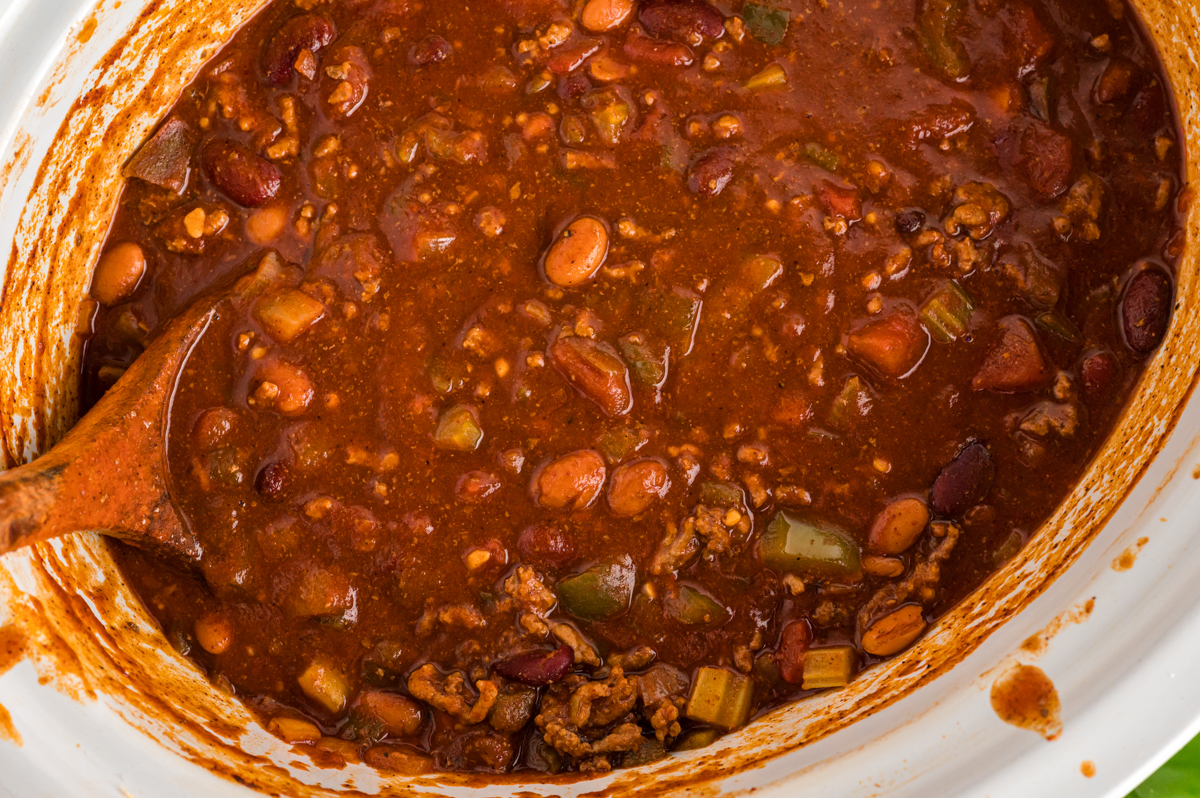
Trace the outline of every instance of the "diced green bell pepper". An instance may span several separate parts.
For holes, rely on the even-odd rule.
[[[648,388],[656,388],[662,385],[667,373],[667,353],[660,348],[653,347],[641,334],[633,334],[621,338],[619,342],[621,354],[628,365],[634,381],[638,384]]]
[[[677,740],[672,751],[684,751],[697,750],[706,747],[714,742],[721,735],[717,730],[709,728],[696,728],[683,733]]]
[[[450,451],[468,452],[477,449],[483,437],[483,432],[473,410],[465,405],[456,405],[443,412],[440,417],[434,435],[434,443],[439,448]]]
[[[932,336],[941,343],[951,343],[966,335],[969,330],[969,323],[974,307],[973,300],[956,281],[951,280],[925,302],[920,311],[919,317]]]
[[[682,584],[675,593],[664,596],[663,602],[667,615],[679,623],[690,626],[717,624],[729,618],[728,610],[713,598],[698,589]]]
[[[1069,343],[1076,344],[1082,342],[1082,335],[1077,326],[1065,315],[1056,311],[1039,314],[1036,318],[1036,325]]]
[[[790,12],[785,9],[776,8],[755,2],[746,2],[742,10],[742,16],[748,30],[753,37],[762,43],[773,46],[777,46],[783,43],[790,19]]]
[[[700,487],[700,501],[703,505],[730,508],[736,508],[744,506],[744,498],[741,488],[729,482],[703,482]]]
[[[685,710],[686,717],[694,721],[730,730],[740,727],[747,722],[752,710],[753,682],[750,678],[726,669],[714,667],[701,667],[697,673]]]
[[[917,23],[917,37],[922,48],[936,68],[947,77],[956,80],[966,77],[970,67],[965,49],[955,35],[955,30],[958,26],[966,9],[966,0],[926,0],[920,6]]]
[[[853,376],[846,381],[840,394],[835,398],[830,411],[830,423],[838,429],[848,430],[855,420],[866,416],[873,404],[874,397],[868,385],[858,376]]]
[[[602,621],[617,617],[629,607],[636,584],[636,568],[628,554],[617,559],[600,563],[579,574],[562,579],[556,587],[559,600],[566,611],[578,619],[589,621]]]
[[[759,558],[765,565],[782,571],[804,574],[820,574],[834,576],[850,576],[860,572],[860,552],[858,544],[840,528],[826,522],[815,522],[803,519],[787,511],[779,511],[765,530],[759,542]]]

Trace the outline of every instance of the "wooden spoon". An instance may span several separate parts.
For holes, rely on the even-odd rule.
[[[93,531],[119,538],[163,556],[196,563],[203,552],[200,543],[171,502],[166,454],[171,401],[179,376],[197,342],[226,304],[247,302],[277,282],[284,267],[276,254],[268,253],[255,270],[228,288],[207,294],[166,325],[161,334],[58,445],[32,463],[0,473],[0,555],[19,547],[76,532]]]

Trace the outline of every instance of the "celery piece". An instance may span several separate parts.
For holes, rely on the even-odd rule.
[[[702,302],[699,296],[690,290],[676,287],[669,290],[646,292],[643,307],[645,324],[667,342],[677,356],[684,356],[691,351]]]
[[[619,344],[621,354],[628,365],[634,381],[643,387],[652,388],[659,388],[667,377],[667,353],[660,347],[653,347],[641,334],[631,334],[620,339]]]
[[[1069,343],[1076,344],[1080,343],[1082,339],[1082,334],[1074,323],[1067,317],[1057,311],[1051,311],[1037,315],[1036,320],[1036,325]]]
[[[690,626],[696,626],[722,623],[730,617],[727,609],[714,599],[700,590],[683,584],[674,592],[664,596],[663,605],[667,615],[678,623]]]
[[[785,86],[788,81],[787,75],[781,65],[773,64],[747,79],[743,85],[747,89],[753,91],[761,91]]]
[[[857,375],[848,379],[839,395],[835,398],[830,411],[830,421],[833,426],[839,429],[846,430],[851,427],[855,419],[865,417],[873,407],[874,397],[868,385]]]
[[[777,46],[783,43],[790,19],[790,12],[785,9],[776,8],[755,2],[746,2],[742,10],[742,16],[748,30],[753,37],[762,43],[773,46]]]
[[[697,750],[706,747],[719,738],[720,734],[717,730],[709,728],[696,728],[683,733],[677,740],[673,747],[673,751],[686,751]]]
[[[837,646],[825,648],[811,649],[804,656],[802,689],[821,689],[844,686],[849,683],[855,667],[856,659],[855,649],[850,646]]]
[[[469,406],[456,405],[443,412],[440,417],[433,438],[435,445],[439,448],[451,451],[468,452],[477,449],[484,436],[475,413]]]
[[[941,343],[951,343],[966,335],[969,330],[969,323],[974,307],[973,300],[956,281],[951,280],[924,303],[920,310],[919,317],[934,338]]]
[[[804,144],[803,150],[805,155],[811,162],[832,173],[836,173],[840,165],[840,158],[837,153],[830,150],[814,140]]]
[[[962,18],[967,5],[966,0],[926,0],[920,6],[917,23],[917,38],[927,57],[944,76],[956,80],[966,77],[970,67],[965,49],[954,33]]]
[[[613,618],[625,611],[630,605],[636,582],[636,569],[629,555],[624,555],[617,559],[600,563],[579,574],[559,580],[556,589],[559,599],[565,611],[582,620],[599,621]]]
[[[597,448],[610,463],[618,463],[636,452],[649,441],[649,434],[642,428],[623,428],[611,429],[602,434],[597,441]]]
[[[662,742],[654,738],[643,738],[640,747],[635,751],[626,754],[622,760],[621,766],[626,768],[639,766],[663,759],[668,754]]]
[[[750,678],[726,669],[714,667],[701,667],[696,675],[685,710],[686,718],[728,730],[740,727],[748,721],[752,708],[753,682]]]
[[[765,530],[759,542],[759,557],[764,564],[782,571],[809,574],[821,574],[833,576],[847,576],[860,573],[860,553],[858,545],[841,529],[829,523],[805,520],[787,511],[779,511]]]

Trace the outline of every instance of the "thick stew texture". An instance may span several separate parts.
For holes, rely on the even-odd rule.
[[[332,762],[361,760],[390,771],[605,771],[696,748],[782,704],[851,682],[862,669],[907,650],[931,622],[1015,554],[1069,492],[1115,423],[1170,320],[1181,239],[1179,134],[1169,89],[1152,48],[1121,0],[492,0],[464,4],[396,0],[274,0],[211,61],[125,168],[128,181],[91,289],[96,309],[82,380],[94,402],[176,313],[208,289],[253,272],[250,297],[221,312],[192,352],[174,398],[168,446],[172,497],[204,548],[193,571],[117,545],[122,568],[175,647],[255,709],[271,732]]]

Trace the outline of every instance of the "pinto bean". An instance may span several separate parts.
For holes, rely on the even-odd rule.
[[[1162,341],[1170,321],[1173,298],[1173,288],[1169,277],[1160,269],[1146,264],[1128,281],[1120,303],[1120,318],[1126,344],[1135,355],[1144,356],[1156,349]]]
[[[101,258],[96,267],[90,295],[103,305],[113,305],[132,294],[140,282],[146,270],[146,259],[143,251],[138,244],[131,242],[123,242],[109,249]]]
[[[560,457],[544,466],[535,476],[531,485],[531,494],[539,506],[556,509],[582,510],[593,504],[598,497],[604,484],[607,472],[602,456],[593,450],[579,450]]]
[[[954,517],[960,516],[973,506],[984,500],[989,492],[994,478],[994,465],[989,449],[981,442],[974,442],[963,448],[955,458],[941,470],[933,485],[932,492],[932,505],[936,512],[943,516]]]
[[[670,488],[671,482],[666,467],[656,459],[640,459],[618,466],[613,472],[607,495],[609,506],[616,515],[623,517],[631,517],[641,514],[666,495]]]
[[[706,39],[716,39],[724,34],[724,17],[721,12],[703,0],[643,0],[638,16],[640,22],[653,37],[671,39],[695,46],[700,44]]]
[[[862,641],[863,649],[874,656],[890,656],[904,649],[917,639],[927,626],[922,609],[919,605],[910,604],[901,607],[877,621],[863,634]]]
[[[542,568],[557,569],[569,566],[576,562],[579,556],[574,540],[561,529],[546,523],[538,523],[524,529],[518,538],[517,549],[523,559],[533,565]]]
[[[356,713],[364,714],[380,723],[387,734],[392,737],[411,737],[419,731],[423,718],[422,709],[416,701],[403,695],[377,690],[370,690],[361,694],[355,705]]]
[[[278,360],[264,363],[259,367],[257,374],[257,385],[253,394],[256,403],[270,407],[285,415],[295,415],[303,412],[308,406],[314,395],[314,390],[305,372],[297,366],[283,361]]]
[[[282,182],[282,174],[276,166],[252,152],[244,146],[230,139],[219,138],[210,140],[201,150],[201,163],[208,178],[225,194],[240,205],[247,207],[258,207],[270,201],[278,195]]]
[[[688,171],[687,183],[690,191],[705,197],[712,197],[720,194],[733,177],[735,162],[732,152],[725,149],[714,149],[698,157],[691,165]]]
[[[610,346],[582,337],[558,338],[548,349],[549,360],[569,383],[597,405],[609,416],[623,416],[631,410],[633,402],[627,365]]]
[[[297,58],[304,49],[314,55],[334,40],[335,30],[332,22],[321,14],[305,13],[286,20],[277,30],[264,48],[262,60],[264,71],[269,80],[277,85],[285,84],[291,78]]]
[[[211,451],[220,447],[228,434],[232,431],[237,420],[237,414],[233,410],[223,407],[216,407],[205,410],[197,419],[193,428],[193,440],[196,446],[202,451]]]
[[[632,0],[588,0],[581,13],[580,22],[585,29],[595,33],[605,32],[616,28],[623,24],[632,12],[634,4]]]
[[[208,612],[196,620],[194,626],[194,631],[197,641],[204,650],[211,654],[220,655],[229,649],[233,643],[234,635],[233,625],[224,614],[217,612]]]
[[[503,677],[532,686],[546,686],[562,680],[574,664],[575,657],[573,649],[569,646],[564,645],[553,651],[530,651],[520,653],[494,663],[493,669]]]
[[[891,502],[877,515],[870,531],[868,544],[872,551],[880,554],[893,555],[901,554],[912,546],[928,524],[930,517],[928,509],[922,500],[912,497],[906,497]]]
[[[567,288],[579,287],[591,280],[604,262],[608,252],[609,236],[607,226],[597,218],[589,216],[581,216],[570,223],[560,234],[546,254],[543,265],[547,278],[556,285]]]

